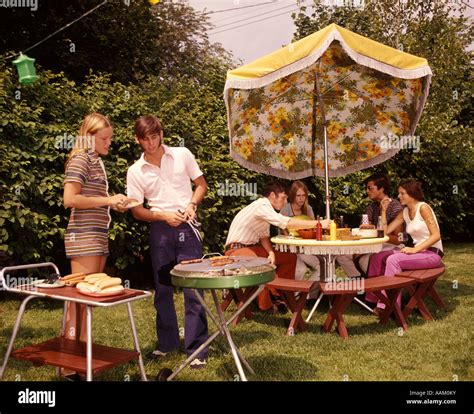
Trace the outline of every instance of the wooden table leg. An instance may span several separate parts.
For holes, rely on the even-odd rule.
[[[432,298],[438,307],[442,309],[446,309],[447,308],[446,305],[443,300],[439,295],[437,291],[436,291],[434,287],[434,282],[433,285],[428,291],[428,293]]]
[[[238,309],[242,307],[245,303],[259,287],[249,287],[244,290],[240,289],[236,289],[235,291],[237,307]],[[235,327],[245,316],[247,319],[251,319],[254,316],[248,306],[232,323]]]
[[[328,313],[326,320],[322,328],[324,332],[329,332],[332,328],[334,321],[338,322],[337,323],[337,328],[340,335],[343,339],[347,339],[348,335],[347,331],[343,317],[343,314],[348,305],[350,304],[355,296],[355,294],[348,294],[344,295],[340,295],[335,295],[331,308]]]
[[[428,291],[434,284],[434,280],[425,283],[417,284],[416,288],[409,301],[403,311],[403,315],[406,319],[412,312],[415,307],[418,307],[418,309],[425,320],[433,320],[432,316],[425,304],[423,299]]]
[[[298,300],[295,299],[294,292],[280,292],[282,293],[289,308],[292,313],[292,317],[287,331],[286,335],[292,336],[298,331],[303,331],[307,328],[301,315],[306,301],[306,292],[301,292]]]
[[[299,331],[303,331],[306,330],[306,324],[302,316],[302,313],[304,309],[304,307],[306,303],[306,293],[302,294],[301,295],[297,302],[296,307],[296,312],[298,316],[297,319],[297,327]]]
[[[223,311],[227,310],[230,304],[234,301],[238,309],[251,295],[256,290],[252,290],[248,292],[241,289],[230,289],[228,294],[220,305],[220,309]],[[245,317],[250,320],[253,316],[252,312],[248,307],[241,315],[233,321],[233,325],[235,326]]]
[[[335,318],[335,314],[333,311],[335,307],[335,303],[341,295],[336,295],[336,296],[331,299],[333,299],[326,319],[322,327],[323,332],[329,332],[332,328]]]
[[[382,313],[380,317],[380,323],[383,324],[387,323],[390,317],[390,313],[387,312],[388,307],[390,306],[391,302],[388,298],[384,290],[380,291],[376,291],[372,292],[379,300],[381,302],[385,305],[385,309],[382,309]]]
[[[241,299],[244,294],[242,289],[229,289],[229,293],[220,305],[220,307],[222,311],[226,311],[229,305],[233,302],[235,302],[237,306],[241,300]]]
[[[228,293],[225,298],[220,305],[220,307],[222,311],[226,311],[228,307],[232,302],[232,301],[236,301],[235,294],[233,291],[234,290],[229,290]]]
[[[336,314],[337,327],[339,334],[343,339],[347,339],[348,338],[348,334],[343,317],[343,314],[348,305],[352,302],[355,296],[356,295],[344,295],[340,302],[339,306],[337,307]]]
[[[398,326],[402,327],[404,331],[408,330],[408,326],[406,322],[405,318],[400,308],[400,306],[397,302],[397,299],[401,292],[401,288],[397,289],[392,289],[387,292],[387,300],[388,304],[386,304],[386,308],[381,317],[380,321],[381,325],[387,323],[392,313],[394,313]]]

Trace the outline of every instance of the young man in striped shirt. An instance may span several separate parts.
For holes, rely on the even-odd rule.
[[[287,195],[283,186],[276,181],[267,185],[263,193],[264,197],[258,199],[244,208],[236,215],[231,224],[226,242],[226,255],[234,255],[268,257],[272,264],[277,266],[276,277],[295,279],[296,254],[274,251],[270,239],[270,224],[283,229],[290,228],[299,229],[315,227],[317,222],[316,220],[307,221],[285,216],[277,212],[287,203]],[[273,305],[268,289],[264,289],[257,299],[259,308],[264,311],[271,309]],[[329,220],[321,220],[322,228],[328,228]]]
[[[369,225],[360,225],[360,228],[365,228],[372,229],[376,228],[379,216],[381,216],[381,209],[380,204],[384,199],[388,199],[391,189],[390,181],[387,175],[383,174],[373,174],[364,181],[368,198],[373,202],[365,209],[369,219]],[[399,225],[389,236],[389,241],[383,244],[382,250],[392,250],[394,247],[402,244],[407,236],[403,225]],[[398,200],[393,199],[389,206],[386,214],[389,225],[404,208]],[[357,255],[353,258],[356,260],[361,271],[367,274],[369,266],[370,257],[373,254],[365,254],[363,255]]]

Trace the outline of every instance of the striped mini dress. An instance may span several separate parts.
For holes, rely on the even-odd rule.
[[[109,256],[108,235],[108,231],[110,220],[109,207],[104,207],[106,206],[87,209],[72,209],[65,236],[65,242],[66,256],[69,258],[84,256]],[[83,151],[73,155],[67,165],[65,175],[64,183],[78,183],[82,186],[80,194],[87,197],[108,197],[108,181],[103,163],[99,155],[93,151],[84,152]]]

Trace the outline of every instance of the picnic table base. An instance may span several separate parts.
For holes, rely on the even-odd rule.
[[[404,277],[396,277],[380,276],[365,280],[365,292],[373,292],[385,305],[385,309],[381,311],[380,320],[380,324],[386,324],[393,314],[397,323],[404,331],[408,328],[405,318],[397,301],[402,289],[413,284],[415,280]],[[330,332],[335,321],[339,334],[343,339],[348,339],[348,334],[343,315],[348,306],[359,292],[355,288],[339,289],[337,285],[332,285],[328,283],[321,283],[322,294],[334,296],[333,302],[326,319],[322,327],[322,332]],[[381,292],[386,291],[386,296]]]

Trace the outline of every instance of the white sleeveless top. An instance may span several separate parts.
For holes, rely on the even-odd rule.
[[[422,205],[427,204],[423,202],[419,202],[417,206],[415,216],[413,220],[410,220],[408,208],[404,208],[403,213],[403,217],[406,224],[406,232],[412,237],[415,247],[422,243],[430,237],[430,233],[428,227],[421,214],[420,209]],[[431,246],[439,249],[443,251],[442,241],[440,240]],[[439,230],[439,227],[436,216],[433,211],[432,211],[436,224]],[[430,209],[432,208],[428,206]]]

